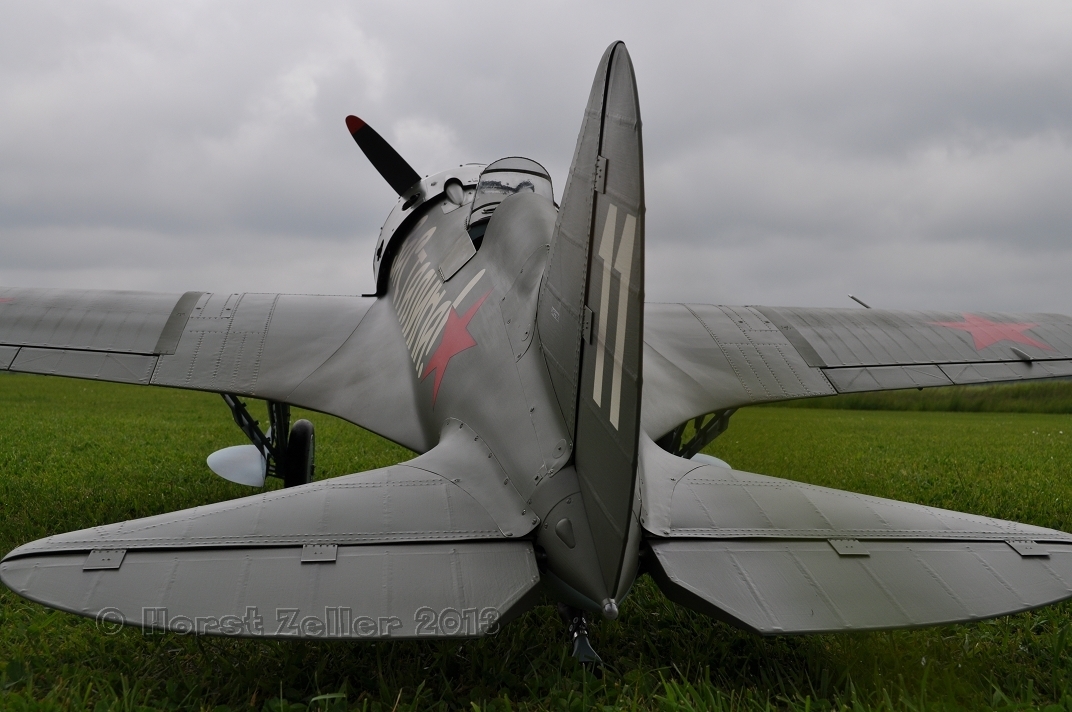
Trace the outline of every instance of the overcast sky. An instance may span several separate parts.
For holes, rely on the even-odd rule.
[[[379,130],[421,174],[510,155],[529,156],[549,168],[560,196],[596,63],[611,40],[625,40],[636,68],[644,127],[647,203],[647,299],[657,301],[852,307],[848,291],[879,307],[1072,312],[1072,5],[1066,2],[714,3],[532,3],[14,2],[0,0],[0,285],[11,286],[340,293],[369,292],[374,240],[396,197],[353,144],[343,118],[353,112]]]

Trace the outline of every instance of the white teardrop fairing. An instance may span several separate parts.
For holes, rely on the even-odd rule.
[[[256,446],[251,444],[229,447],[215,452],[208,456],[207,463],[209,467],[213,472],[227,480],[240,484],[257,487],[262,487],[265,481],[267,464],[264,457]]]

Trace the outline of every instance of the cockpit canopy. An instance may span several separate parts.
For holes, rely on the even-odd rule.
[[[543,166],[529,159],[517,157],[499,159],[490,165],[468,164],[424,178],[403,193],[382,227],[374,256],[373,269],[379,294],[385,287],[385,263],[390,262],[389,255],[398,247],[393,244],[396,236],[407,234],[407,224],[413,224],[423,212],[422,207],[438,201],[442,197],[458,206],[472,203],[466,226],[475,246],[479,247],[487,224],[499,203],[508,196],[522,192],[533,192],[553,201],[552,181]]]
[[[529,159],[516,157],[511,157],[498,160],[487,166],[480,175],[472,205],[468,224],[470,228],[479,223],[488,220],[500,202],[508,196],[521,192],[533,192],[553,201],[552,181],[543,166]]]

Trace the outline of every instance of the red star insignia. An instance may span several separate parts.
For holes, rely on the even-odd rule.
[[[459,316],[453,305],[448,313],[447,320],[441,341],[421,376],[422,381],[434,371],[436,372],[433,387],[433,407],[436,400],[442,379],[450,359],[457,354],[477,344],[468,331],[468,324],[492,290],[489,290],[469,308],[465,315]]]
[[[979,316],[964,313],[964,322],[929,322],[929,324],[969,332],[972,336],[975,349],[979,351],[1001,341],[1006,341],[1033,346],[1045,350],[1054,350],[1051,346],[1025,335],[1024,331],[1036,327],[1038,323],[998,322],[994,322]]]

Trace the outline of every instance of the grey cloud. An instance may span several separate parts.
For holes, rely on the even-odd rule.
[[[610,40],[625,39],[635,62],[645,125],[649,296],[659,299],[852,306],[843,293],[861,290],[882,306],[1027,310],[1070,309],[1072,142],[1072,10],[1066,4],[932,3],[712,4],[564,3],[521,5],[205,3],[166,6],[128,2],[68,4],[0,4],[0,283],[29,286],[238,289],[356,293],[371,287],[370,256],[379,227],[395,195],[365,162],[342,125],[348,112],[369,120],[423,174],[465,162],[524,154],[546,165],[561,193],[596,61]]]

